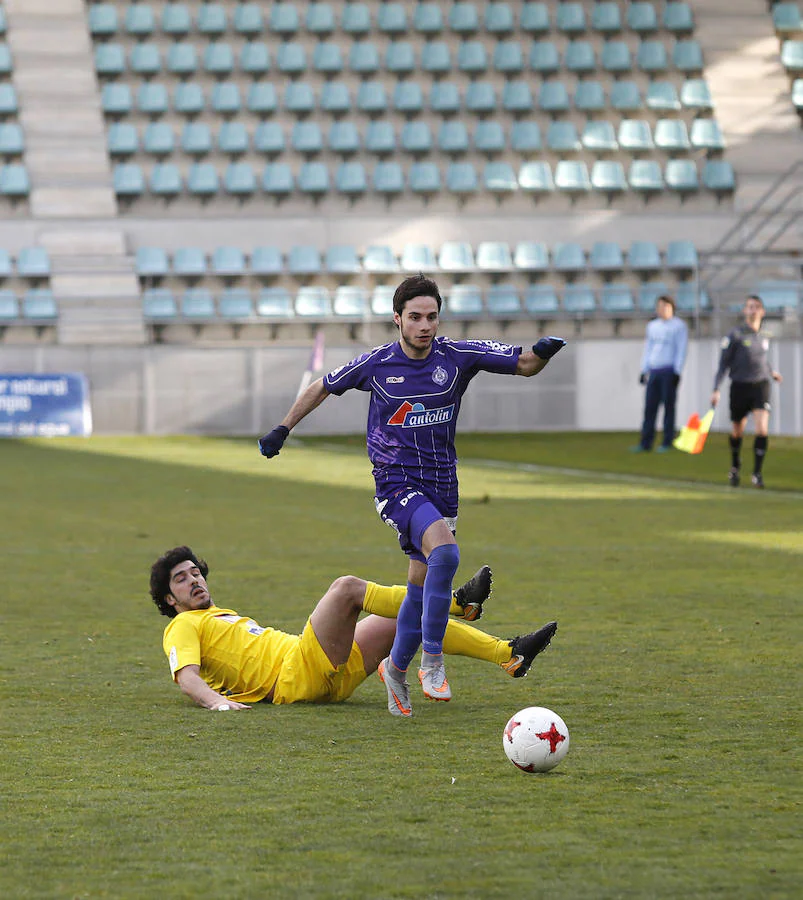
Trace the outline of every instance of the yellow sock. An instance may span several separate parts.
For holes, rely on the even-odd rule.
[[[509,661],[512,655],[510,644],[507,640],[500,639],[466,623],[456,620],[450,619],[447,625],[443,643],[443,652],[452,655],[461,655],[494,663],[500,665]]]
[[[403,600],[406,594],[406,587],[400,586],[385,586],[367,581],[366,593],[363,602],[363,608],[366,612],[389,618],[396,618]]]

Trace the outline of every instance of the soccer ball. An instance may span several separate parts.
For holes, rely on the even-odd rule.
[[[503,735],[503,748],[509,760],[521,770],[530,773],[551,771],[566,755],[570,744],[569,732],[562,718],[549,709],[540,707],[528,707],[515,714],[506,724]]]

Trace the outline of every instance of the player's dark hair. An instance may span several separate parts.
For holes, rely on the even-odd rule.
[[[753,300],[759,303],[762,309],[765,309],[764,304],[762,298],[754,294],[752,294],[747,296],[745,302],[749,300]]]
[[[183,562],[190,561],[199,569],[204,578],[208,575],[209,567],[203,559],[199,559],[188,546],[179,546],[168,551],[156,560],[151,569],[150,580],[150,593],[153,601],[162,615],[172,618],[178,614],[174,606],[168,603],[166,598],[170,591],[170,574],[173,568]]]
[[[442,304],[442,299],[436,282],[422,273],[405,278],[396,289],[393,299],[393,307],[394,313],[402,314],[406,302],[418,296],[432,297],[436,302],[439,312]]]
[[[676,304],[674,298],[668,295],[660,295],[655,302],[664,302],[669,304],[672,308],[674,313],[676,309]]]

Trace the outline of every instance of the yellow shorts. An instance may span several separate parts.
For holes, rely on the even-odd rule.
[[[367,677],[361,652],[357,644],[353,642],[351,652],[347,662],[338,667],[334,667],[323,650],[308,619],[298,641],[285,656],[274,688],[273,703],[277,705],[298,702],[338,702],[347,699]]]

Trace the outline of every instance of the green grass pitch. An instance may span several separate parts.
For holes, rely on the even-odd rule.
[[[803,883],[801,837],[801,587],[803,583],[803,441],[771,439],[764,492],[722,486],[728,463],[725,436],[712,435],[702,456],[627,456],[632,435],[463,436],[457,445],[461,455],[460,580],[485,561],[495,568],[495,589],[480,626],[507,637],[558,618],[560,631],[525,680],[514,680],[486,663],[454,658],[447,666],[455,698],[450,704],[426,704],[414,689],[415,718],[402,722],[387,715],[383,685],[374,676],[345,704],[328,706],[255,707],[246,713],[214,714],[190,705],[171,682],[160,642],[164,623],[146,595],[149,564],[166,548],[185,541],[210,562],[212,596],[261,622],[296,632],[326,587],[339,574],[352,573],[388,583],[404,580],[405,561],[373,510],[370,471],[360,439],[293,441],[270,463],[259,457],[253,440],[108,438],[0,443],[2,587],[0,645],[0,808],[0,895],[4,898],[665,898],[793,898]],[[525,776],[504,758],[500,735],[509,716],[527,704],[552,707],[572,732],[569,756],[549,775]]]

